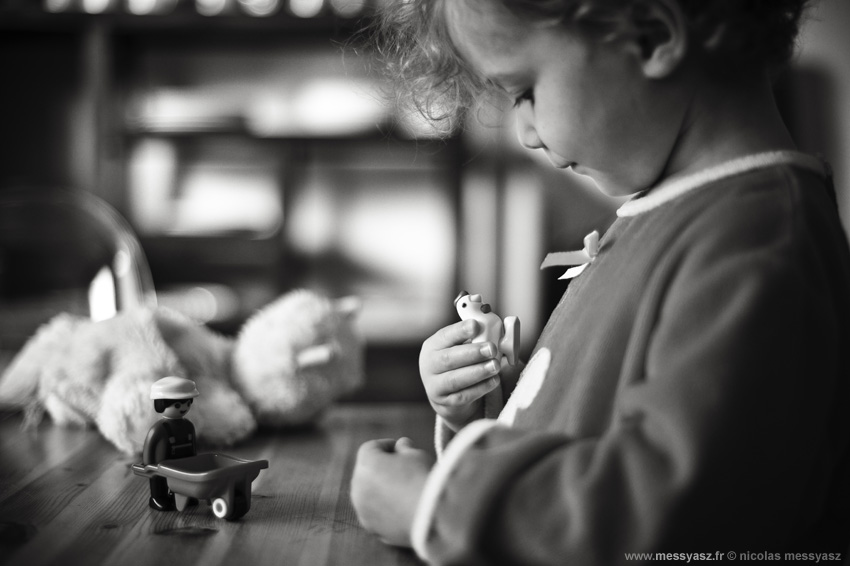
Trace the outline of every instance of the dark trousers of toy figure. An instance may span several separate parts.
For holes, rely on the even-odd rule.
[[[168,447],[166,453],[169,459],[175,459],[184,458],[196,455],[194,440],[194,430],[189,422],[191,433],[180,429],[176,424],[164,420],[160,422],[167,432],[167,436],[160,441],[166,442]],[[160,476],[150,478],[151,507],[160,510],[170,510],[175,508],[173,496],[168,488],[167,479]],[[198,501],[191,497],[187,503],[191,505],[196,505]]]
[[[150,479],[150,491],[151,497],[160,507],[167,508],[173,507],[173,503],[171,499],[167,483],[167,479],[163,477],[154,477]]]

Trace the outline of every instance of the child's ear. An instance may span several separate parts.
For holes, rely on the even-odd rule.
[[[681,64],[687,53],[688,39],[686,18],[677,0],[640,0],[633,4],[630,15],[631,40],[635,55],[639,56],[641,67],[645,76],[652,79],[660,79],[671,75]]]

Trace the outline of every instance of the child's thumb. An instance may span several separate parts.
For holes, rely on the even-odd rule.
[[[413,441],[409,438],[403,437],[397,440],[395,444],[395,452],[402,452],[413,449],[414,447]]]

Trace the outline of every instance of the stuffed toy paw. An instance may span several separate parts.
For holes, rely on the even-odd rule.
[[[25,409],[25,426],[35,426],[46,412],[60,426],[94,426],[124,454],[139,453],[147,431],[159,417],[150,407],[150,386],[163,376],[180,376],[195,381],[205,394],[193,410],[193,419],[200,441],[212,445],[231,445],[251,435],[258,426],[295,426],[313,422],[332,401],[361,385],[363,378],[363,342],[354,325],[359,304],[353,299],[332,300],[311,291],[297,290],[280,297],[250,319],[235,339],[224,337],[176,312],[161,308],[128,311],[98,322],[62,313],[43,326],[15,357],[0,379],[0,404]]]

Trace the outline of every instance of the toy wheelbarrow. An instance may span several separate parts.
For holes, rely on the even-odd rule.
[[[176,508],[182,512],[188,505],[190,499],[206,500],[212,507],[213,512],[216,517],[228,520],[235,520],[246,514],[250,508],[251,496],[251,485],[262,469],[268,468],[268,460],[250,461],[214,453],[207,453],[189,457],[165,460],[156,465],[133,464],[132,469],[137,476],[147,477],[160,476],[166,478],[170,491],[174,492]]]

